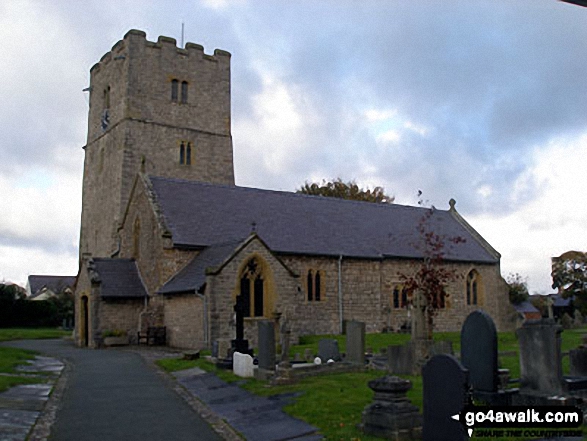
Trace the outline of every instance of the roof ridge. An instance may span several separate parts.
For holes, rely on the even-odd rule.
[[[196,185],[204,187],[211,187],[224,188],[232,190],[243,191],[280,194],[292,197],[307,198],[317,200],[324,200],[333,201],[333,203],[358,204],[369,204],[374,207],[390,207],[408,209],[412,209],[416,211],[421,211],[433,209],[440,212],[447,212],[450,210],[417,206],[394,203],[376,203],[372,202],[317,195],[310,195],[293,191],[284,190],[266,189],[254,187],[249,187],[236,185],[218,184],[208,182],[200,181],[149,175],[149,179],[154,180],[173,182],[181,184]]]

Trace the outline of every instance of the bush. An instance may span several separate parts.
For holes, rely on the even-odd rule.
[[[73,301],[67,294],[62,294],[52,299],[41,301],[33,301],[27,300],[23,294],[13,285],[6,285],[0,284],[0,327],[4,328],[17,327],[56,327],[61,325],[64,319],[71,319],[73,316]]]

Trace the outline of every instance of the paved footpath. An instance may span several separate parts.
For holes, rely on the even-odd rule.
[[[111,440],[138,441],[159,441],[163,440],[186,441],[223,440],[210,427],[181,397],[177,395],[139,354],[129,351],[78,349],[65,340],[30,340],[10,342],[10,346],[34,350],[48,356],[66,360],[70,368],[61,403],[51,430],[50,441],[107,441]]]

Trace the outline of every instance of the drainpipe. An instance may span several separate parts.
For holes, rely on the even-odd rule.
[[[202,299],[204,304],[204,342],[206,346],[207,348],[209,344],[208,329],[208,299],[205,295],[201,294],[196,291],[195,293],[198,297]]]
[[[339,311],[339,322],[340,332],[342,335],[343,331],[343,309],[342,286],[342,255],[339,255],[338,266],[338,289]]]

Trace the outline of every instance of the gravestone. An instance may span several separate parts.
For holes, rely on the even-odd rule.
[[[233,355],[233,371],[235,375],[242,377],[253,377],[254,374],[253,369],[253,358],[248,354],[243,354],[236,351]]]
[[[399,375],[410,375],[414,374],[415,368],[414,352],[412,347],[412,343],[409,342],[403,345],[392,345],[388,347],[387,352],[389,369],[392,374]]]
[[[362,365],[365,363],[365,323],[356,321],[348,321],[346,327],[346,361]]]
[[[560,334],[563,329],[552,320],[545,319],[525,322],[516,332],[519,342],[519,349],[521,377],[520,382],[522,392],[526,394],[547,395],[560,395],[563,391],[563,382],[561,358],[561,341]]]
[[[307,363],[312,363],[315,357],[315,356],[311,348],[305,348],[304,351],[304,358]]]
[[[570,376],[578,376],[587,377],[587,347],[583,346],[575,349],[570,350],[569,354],[570,362]]]
[[[334,339],[321,339],[318,343],[318,356],[321,360],[324,363],[331,359],[335,361],[341,361],[341,357],[339,351],[338,345],[338,341]]]
[[[276,362],[275,343],[275,324],[271,321],[263,320],[258,322],[258,363],[259,369],[274,371]]]
[[[367,434],[398,441],[421,440],[422,424],[422,417],[417,406],[412,405],[405,393],[412,387],[410,381],[394,376],[387,376],[368,382],[369,387],[374,391],[374,402],[366,406],[362,414],[362,421],[361,428]]]
[[[572,328],[574,323],[573,320],[569,314],[565,312],[561,319],[561,325],[563,329],[570,329]]]
[[[468,372],[454,356],[443,354],[431,357],[422,369],[423,387],[423,441],[464,441],[469,439],[463,425],[450,417],[460,412],[465,405],[469,404],[470,400],[468,393],[469,387],[469,379]]]
[[[443,341],[437,341],[433,342],[428,351],[430,357],[441,354],[445,354],[454,355],[453,347],[451,341],[441,340]]]
[[[469,370],[470,383],[475,391],[489,392],[493,393],[497,392],[499,382],[498,373],[498,357],[497,334],[495,325],[491,317],[483,311],[477,310],[468,315],[461,329],[461,362],[463,366]]]
[[[236,316],[235,323],[236,321],[236,338],[231,342],[232,346],[233,352],[239,352],[243,354],[250,354],[251,352],[248,345],[248,341],[244,339],[244,302],[242,296],[238,295],[236,298],[236,304],[234,305],[234,309]]]

